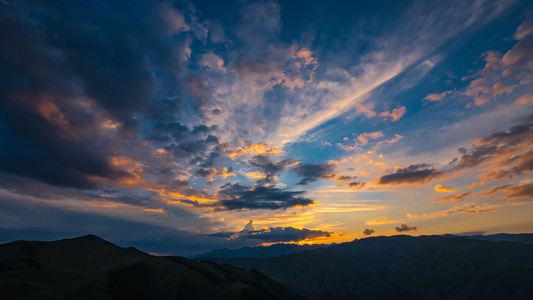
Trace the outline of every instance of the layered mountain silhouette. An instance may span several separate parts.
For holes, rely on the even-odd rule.
[[[304,245],[281,243],[278,243],[267,246],[249,247],[244,247],[236,249],[230,249],[226,248],[216,249],[197,255],[192,256],[189,258],[231,258],[248,257],[263,258],[274,257],[302,252],[306,250],[310,250],[328,247],[336,244],[322,244]],[[461,238],[481,240],[498,242],[503,241],[515,242],[533,245],[533,234],[511,234],[499,233],[501,234],[485,235],[474,235],[464,236],[447,234],[442,237],[455,238]]]
[[[93,235],[53,242],[35,242],[19,241],[0,245],[0,299],[304,299],[256,270],[247,271],[227,265],[220,265],[210,262],[199,262],[180,257],[155,257],[132,248],[122,248]]]
[[[237,258],[225,259],[209,258],[218,263],[229,264],[247,269],[256,269],[309,299],[533,299],[533,245],[513,242],[496,242],[452,236],[394,236],[392,237],[373,237],[300,253],[268,258]],[[506,235],[485,239],[528,240],[532,235]]]
[[[504,235],[474,239],[451,236],[408,236],[376,237],[275,257],[257,258],[200,258],[193,260],[181,257],[155,257],[132,248],[122,248],[93,235],[51,242],[37,242],[19,241],[0,245],[0,299],[533,299],[533,245],[527,244],[531,235]],[[521,240],[527,243],[509,242],[508,240]]]
[[[332,246],[326,244],[304,245],[279,243],[268,246],[248,247],[244,247],[237,249],[231,249],[225,248],[212,250],[199,255],[194,256],[191,258],[227,258],[250,257],[263,258],[274,257],[302,252],[306,250],[310,250]]]

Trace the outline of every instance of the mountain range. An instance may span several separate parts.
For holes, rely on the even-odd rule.
[[[533,244],[497,240],[512,240],[530,242],[533,234],[520,235],[497,235],[484,237],[430,236],[411,237],[403,235],[388,237],[372,237],[332,246],[283,256],[266,258],[232,258],[228,259],[214,258],[209,259],[220,264],[228,264],[247,269],[256,269],[309,299],[533,299]]]
[[[0,299],[533,299],[533,245],[528,244],[533,234],[498,235],[469,238],[453,236],[411,236],[373,237],[281,256],[225,258],[197,258],[193,260],[174,256],[153,256],[132,248],[122,248],[93,235],[51,242],[17,241],[0,245]],[[278,246],[271,249],[282,249]]]
[[[310,245],[306,244],[301,245],[297,244],[277,243],[268,246],[248,247],[244,247],[236,249],[230,249],[226,248],[216,249],[197,255],[192,256],[189,258],[229,258],[250,257],[262,258],[275,257],[289,254],[298,253],[308,250],[323,248],[335,245],[336,244],[314,244]],[[515,242],[533,245],[533,234],[511,234],[499,233],[501,234],[485,235],[471,235],[467,236],[446,234],[442,236],[449,238],[461,238],[481,240],[497,242],[504,241]]]
[[[219,265],[212,262],[200,262],[174,256],[160,257],[152,256],[132,248],[122,248],[93,235],[51,242],[39,242],[19,241],[0,245],[0,299],[170,299],[301,299],[303,298],[259,272],[254,270],[247,271],[227,265]]]

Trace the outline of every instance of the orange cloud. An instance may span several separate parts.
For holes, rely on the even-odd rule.
[[[385,142],[390,143],[395,143],[399,141],[399,140],[403,138],[404,137],[398,134],[395,134],[395,137],[391,139],[385,141]]]
[[[144,211],[149,212],[160,213],[164,213],[164,209],[160,208],[158,209],[154,209],[147,208],[143,209]]]
[[[385,119],[390,119],[394,122],[398,120],[404,115],[406,111],[406,107],[405,106],[401,106],[392,110],[391,112],[389,111],[385,111],[379,114],[371,109],[368,108],[361,104],[358,104],[357,107],[358,111],[362,112],[366,117],[371,118],[378,116]]]
[[[243,148],[239,147],[233,151],[227,154],[231,159],[235,159],[233,158],[244,155],[247,153]]]
[[[266,177],[266,175],[262,173],[258,172],[247,172],[246,175],[251,178],[254,179],[261,179]]]
[[[467,196],[471,194],[469,191],[468,193],[464,193],[453,196],[444,197],[436,200],[431,201],[434,202],[435,202],[444,201],[442,202],[449,201],[460,202],[464,200]]]
[[[436,185],[435,188],[436,191],[439,192],[453,192],[453,191],[451,187],[447,187],[442,185]]]
[[[435,102],[440,101],[445,98],[448,94],[452,93],[452,91],[445,91],[439,94],[429,94],[423,99],[431,102]]]
[[[360,134],[357,138],[360,142],[363,146],[364,145],[368,144],[369,139],[376,139],[384,136],[381,130],[377,132],[365,133]]]
[[[269,146],[268,144],[263,143],[259,142],[261,143],[253,144],[249,144],[247,145],[243,148],[239,147],[237,148],[233,151],[229,153],[228,154],[229,157],[233,159],[236,157],[241,156],[246,154],[253,155],[269,154],[272,155],[279,155],[284,153],[282,149]]]
[[[393,220],[389,219],[386,217],[380,217],[378,218],[366,221],[365,224],[368,225],[382,225],[389,224],[400,223],[404,221],[402,220]]]
[[[385,111],[381,113],[380,114],[379,116],[387,119],[388,118],[389,118],[394,122],[400,119],[406,112],[406,108],[405,106],[401,106],[401,107],[396,108],[391,112]]]
[[[224,167],[218,169],[214,168],[203,168],[196,171],[196,174],[204,178],[211,180],[213,180],[213,178],[220,177],[224,179],[230,176],[235,176],[236,174],[233,170],[233,166],[228,169]]]
[[[524,104],[531,103],[533,102],[533,94],[525,94],[516,101],[516,103],[520,104]]]
[[[360,104],[358,104],[357,107],[358,111],[362,112],[363,114],[369,118],[373,118],[373,117],[377,116],[377,113],[374,111],[365,107],[364,105]]]

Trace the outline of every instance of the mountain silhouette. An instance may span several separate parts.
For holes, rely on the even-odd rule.
[[[150,255],[133,248],[122,248],[93,235],[51,242],[19,241],[0,245],[0,299],[202,299],[452,299],[533,299],[533,245],[506,241],[490,241],[499,239],[528,241],[528,235],[500,235],[488,238],[465,238],[453,236],[412,236],[373,237],[277,257],[251,258],[199,258],[194,260],[171,256],[159,257]]]
[[[19,241],[0,245],[0,299],[222,299],[303,299],[256,270],[245,270],[227,265],[220,265],[210,262],[199,262],[180,257],[155,257],[132,248],[122,248],[93,235],[51,242],[37,242]]]
[[[199,255],[194,256],[191,258],[228,258],[249,257],[264,258],[280,256],[295,253],[299,253],[305,251],[332,246],[327,244],[303,245],[279,243],[268,246],[248,247],[244,247],[237,249],[229,249],[225,248],[212,250]]]
[[[212,258],[214,262],[229,264],[248,269],[254,268],[310,299],[533,299],[533,245],[511,242],[495,242],[446,236],[393,236],[391,237],[372,237],[332,246],[278,257],[266,258],[243,258],[221,259]]]

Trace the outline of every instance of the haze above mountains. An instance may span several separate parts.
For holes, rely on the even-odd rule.
[[[155,257],[132,248],[122,248],[93,235],[53,242],[37,242],[19,241],[0,245],[0,299],[7,299],[533,299],[533,234],[498,234],[500,235],[464,237],[450,236],[401,236],[365,238],[351,242],[314,249],[292,245],[275,245],[268,247],[208,252],[212,257],[219,253],[220,257],[190,259],[170,256]],[[275,254],[288,251],[294,253],[280,256]],[[234,257],[239,256],[257,255],[257,257]]]

